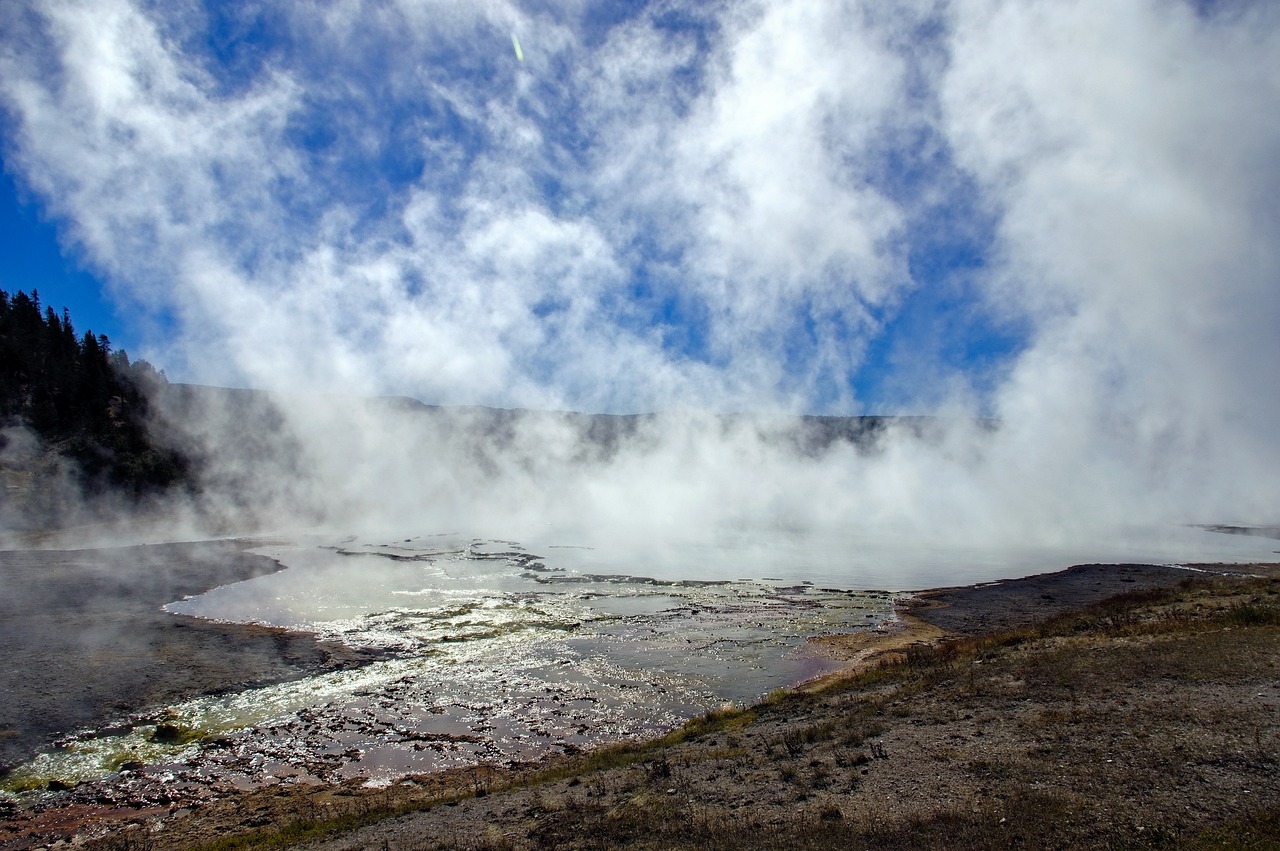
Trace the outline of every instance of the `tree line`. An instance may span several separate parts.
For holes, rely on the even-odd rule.
[[[0,425],[23,424],[36,433],[48,449],[73,460],[82,490],[91,495],[113,490],[137,497],[192,483],[191,461],[177,450],[157,444],[148,431],[151,395],[168,383],[166,377],[145,360],[131,361],[125,351],[113,351],[108,337],[87,332],[79,336],[65,307],[60,316],[52,307],[41,307],[38,291],[9,293],[0,289]]]

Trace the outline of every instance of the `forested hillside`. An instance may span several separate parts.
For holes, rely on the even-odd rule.
[[[40,304],[38,292],[8,294],[0,289],[0,428],[0,453],[14,438],[14,426],[26,427],[39,438],[38,453],[69,458],[72,477],[86,496],[112,491],[137,498],[191,482],[190,462],[176,450],[158,445],[148,433],[148,395],[167,382],[147,361],[131,362],[125,351],[112,351],[108,337],[90,332],[78,335],[65,308],[62,314]]]

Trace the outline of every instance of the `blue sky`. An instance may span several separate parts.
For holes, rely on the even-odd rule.
[[[430,401],[615,411],[690,408],[838,413],[950,411],[1005,416],[1062,405],[1050,390],[1073,387],[1106,412],[1115,392],[1142,417],[1182,421],[1176,376],[1202,371],[1196,352],[1216,346],[1206,315],[1258,345],[1265,325],[1217,295],[1272,292],[1266,187],[1275,185],[1276,122],[1265,117],[1275,85],[1276,16],[1263,5],[1163,1],[1065,4],[812,2],[634,3],[152,3],[58,1],[9,3],[0,15],[4,166],[0,286],[27,289],[179,379],[236,385],[412,395]],[[1271,380],[1249,353],[1232,344],[1208,372]],[[1251,269],[1235,262],[1242,246],[1265,254]]]
[[[126,347],[133,342],[104,289],[104,284],[77,259],[75,248],[65,249],[59,241],[58,227],[44,214],[40,204],[25,193],[19,193],[11,175],[6,173],[0,180],[0,241],[5,246],[0,258],[0,288],[10,293],[18,291],[38,292],[42,303],[60,312],[64,307],[69,310],[79,332],[91,331],[95,334],[106,334],[115,346],[122,344]]]

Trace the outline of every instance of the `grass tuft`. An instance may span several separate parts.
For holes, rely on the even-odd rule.
[[[1280,605],[1251,602],[1231,606],[1224,615],[1224,619],[1232,625],[1247,626],[1267,626],[1280,625]]]

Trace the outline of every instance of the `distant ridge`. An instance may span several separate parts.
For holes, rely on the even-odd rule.
[[[927,441],[940,439],[952,420],[926,415],[872,415],[850,416],[732,413],[725,414],[657,413],[606,414],[468,405],[436,405],[405,395],[388,396],[354,397],[341,396],[332,398],[401,415],[426,417],[453,432],[468,428],[476,439],[483,438],[500,445],[512,440],[518,424],[554,423],[574,427],[583,443],[610,456],[625,440],[643,438],[645,428],[666,419],[704,419],[725,433],[753,426],[766,441],[787,446],[803,456],[816,456],[839,444],[848,444],[863,452],[875,452],[890,431]],[[279,402],[288,399],[326,399],[319,395],[177,383],[170,383],[163,388],[170,414],[181,419],[196,416],[195,408],[217,406],[248,422],[261,417],[268,429],[278,429],[283,423]],[[997,424],[990,419],[975,421],[981,430],[994,430]]]

